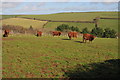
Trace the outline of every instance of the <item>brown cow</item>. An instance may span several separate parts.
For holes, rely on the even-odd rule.
[[[76,32],[70,32],[69,31],[68,36],[70,40],[73,36],[73,38],[77,38],[78,33]]]
[[[52,31],[52,35],[55,36],[60,36],[62,33],[63,32],[57,31]]]
[[[42,36],[42,32],[41,31],[37,31],[37,37],[40,36]]]
[[[5,30],[3,36],[4,37],[8,37],[9,33],[9,30]]]
[[[83,34],[83,43],[85,39],[85,44],[87,39],[88,40],[92,42],[94,39],[96,37],[90,34],[87,33]]]

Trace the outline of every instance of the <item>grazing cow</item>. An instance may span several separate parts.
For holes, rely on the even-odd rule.
[[[94,39],[96,37],[90,34],[87,33],[83,34],[83,43],[85,39],[85,44],[87,39],[88,40],[92,42]]]
[[[42,32],[41,31],[37,31],[37,37],[40,36],[42,36]]]
[[[52,31],[52,35],[55,36],[60,36],[62,33],[63,32],[57,31]]]
[[[73,36],[73,38],[77,38],[78,33],[76,32],[70,32],[69,31],[68,36],[70,40]]]
[[[8,37],[9,33],[9,30],[5,30],[3,36],[4,37]]]

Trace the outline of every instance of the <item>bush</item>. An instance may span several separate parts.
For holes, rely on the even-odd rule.
[[[56,29],[57,31],[61,31],[64,32],[62,31],[66,32],[71,31],[75,31],[79,32],[80,31],[78,27],[74,27],[74,26],[69,27],[69,25],[63,24],[61,25],[59,25]]]
[[[92,34],[98,37],[103,37],[104,32],[102,28],[98,27],[96,27],[92,29],[91,34]]]
[[[33,30],[33,28],[34,27],[30,26],[29,30]]]
[[[108,28],[107,28],[103,30],[105,30],[105,31],[103,35],[103,37],[108,38],[115,38],[116,36],[116,31],[112,29]]]
[[[79,28],[77,27],[71,26],[73,27],[70,27],[71,32],[72,31],[75,31],[80,32]]]
[[[82,32],[83,33],[89,33],[89,32],[87,27],[83,29]]]
[[[61,25],[59,25],[56,29],[57,31],[61,31],[68,30],[70,29],[69,25],[63,24]]]

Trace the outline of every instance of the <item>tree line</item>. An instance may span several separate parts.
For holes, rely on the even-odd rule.
[[[107,28],[104,29],[100,27],[95,27],[91,30],[87,30],[89,29],[87,27],[83,29],[80,31],[80,29],[78,27],[70,26],[66,24],[62,24],[58,26],[57,26],[56,30],[59,31],[64,32],[75,31],[81,33],[88,33],[98,37],[107,38],[115,38],[117,35],[116,36],[117,32],[113,29]]]

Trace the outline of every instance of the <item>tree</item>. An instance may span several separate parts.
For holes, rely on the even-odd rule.
[[[80,32],[79,28],[77,27],[71,26],[73,27],[70,27],[71,32],[72,31],[75,31]]]
[[[59,25],[56,29],[58,31],[65,31],[66,29],[66,31],[70,29],[69,25],[65,24],[61,24],[63,25]]]
[[[77,27],[75,27],[75,31],[80,32],[79,28]]]
[[[98,27],[96,27],[92,29],[91,34],[92,34],[98,37],[102,37],[104,32],[102,28]]]
[[[87,27],[83,29],[82,32],[83,33],[89,33],[88,29],[87,28]]]
[[[33,30],[33,28],[34,27],[30,26],[29,30]]]
[[[108,28],[103,29],[105,30],[104,35],[103,33],[103,37],[110,38],[115,38],[116,36],[116,31],[112,29]]]
[[[115,38],[116,37],[116,33],[117,33],[113,28],[111,31],[111,35],[110,36],[111,38]]]

